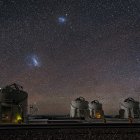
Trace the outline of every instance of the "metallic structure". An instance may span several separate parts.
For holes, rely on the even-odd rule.
[[[100,103],[98,102],[100,101],[95,100],[90,103],[89,104],[90,116],[91,118],[95,118],[99,119],[104,117],[104,112],[102,108],[102,104]]]
[[[71,104],[70,117],[74,118],[78,117],[77,118],[85,117],[83,118],[89,117],[88,102],[89,101],[87,101],[82,97],[80,97],[71,102]]]
[[[122,102],[120,104],[120,108],[119,112],[120,118],[139,118],[140,117],[140,113],[139,102],[134,100],[133,98],[128,98],[126,99]]]
[[[38,109],[37,105],[34,103],[35,104],[30,104],[29,109],[30,116],[31,115],[37,115]]]
[[[1,123],[13,123],[26,122],[27,118],[27,101],[28,95],[25,91],[24,92],[22,87],[14,83],[15,84],[9,85],[5,87],[0,90],[0,119]]]

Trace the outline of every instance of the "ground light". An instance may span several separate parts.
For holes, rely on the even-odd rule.
[[[18,123],[22,122],[22,118],[21,115],[18,114],[16,117],[16,118],[15,122]]]
[[[100,113],[96,113],[96,118],[99,119],[101,118],[101,114]]]

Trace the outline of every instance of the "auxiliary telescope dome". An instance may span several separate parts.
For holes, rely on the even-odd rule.
[[[23,87],[14,83],[14,84],[9,85],[4,87],[0,89],[0,119],[3,123],[4,122],[12,123],[20,121],[25,122],[27,118],[27,103],[28,95],[23,89]]]
[[[86,101],[83,97],[79,97],[79,98],[74,99],[76,100],[71,101],[71,105],[70,116],[73,117],[87,117],[89,113],[87,112],[89,112],[88,109],[88,101]]]

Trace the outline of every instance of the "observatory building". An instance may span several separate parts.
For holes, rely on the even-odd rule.
[[[99,119],[104,117],[104,112],[102,108],[102,104],[98,102],[100,101],[97,100],[95,100],[89,103],[90,119],[91,118],[95,118]]]
[[[140,117],[140,113],[139,102],[134,100],[133,98],[128,98],[126,99],[122,102],[120,104],[120,108],[119,112],[120,118],[131,118],[129,117],[135,118],[139,118]]]
[[[27,118],[27,101],[28,95],[25,91],[24,92],[22,87],[14,83],[15,84],[9,85],[5,87],[0,90],[0,122],[3,123],[13,123],[26,122]]]
[[[85,117],[83,118],[89,117],[88,100],[87,102],[83,97],[80,97],[71,102],[70,117],[74,118],[78,117],[77,118]]]

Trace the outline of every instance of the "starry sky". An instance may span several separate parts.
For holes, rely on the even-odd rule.
[[[1,68],[0,73],[0,86],[2,87],[8,84],[15,82],[23,86],[28,93],[29,97],[29,104],[36,104],[38,107],[38,114],[68,114],[70,107],[70,101],[80,96],[85,97],[87,101],[98,100],[103,104],[103,108],[106,114],[117,114],[120,100],[131,96],[135,99],[140,100],[140,0],[23,0],[0,0],[0,64]]]

